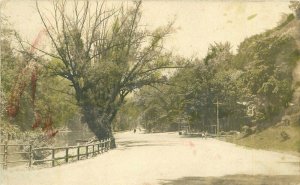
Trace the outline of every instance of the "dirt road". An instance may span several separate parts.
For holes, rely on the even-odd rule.
[[[281,184],[285,184],[295,185],[300,184],[300,171],[299,158],[291,155],[260,150],[248,149],[224,142],[213,139],[189,138],[184,138],[175,133],[151,134],[135,133],[128,132],[117,134],[118,148],[102,155],[90,159],[68,164],[53,168],[22,170],[11,169],[6,171],[1,171],[0,180],[0,185],[103,185],[111,185],[118,184],[122,185],[183,184]]]

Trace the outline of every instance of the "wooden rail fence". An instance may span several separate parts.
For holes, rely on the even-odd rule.
[[[104,140],[98,141],[90,144],[86,144],[82,145],[77,144],[77,146],[53,147],[45,147],[35,148],[30,144],[9,144],[5,140],[4,144],[0,144],[0,147],[3,147],[3,153],[0,153],[0,159],[2,155],[2,161],[0,160],[0,165],[2,165],[3,169],[8,169],[8,164],[15,163],[28,163],[28,167],[32,167],[32,166],[40,163],[51,162],[51,166],[53,167],[57,164],[64,163],[69,163],[71,159],[75,161],[81,160],[83,158],[87,159],[89,158],[108,151],[111,147],[111,139],[106,139]],[[16,160],[12,161],[8,160],[8,156],[17,155],[23,155],[21,154],[29,155],[29,159],[25,160]],[[51,155],[43,159],[35,159],[35,153],[39,151],[41,152],[44,151],[50,151]],[[9,147],[27,147],[28,151],[9,152]]]

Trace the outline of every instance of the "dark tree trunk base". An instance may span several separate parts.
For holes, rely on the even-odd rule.
[[[95,135],[99,141],[106,139],[111,139],[110,147],[112,148],[116,148],[115,137],[114,139],[113,133],[111,129],[110,123],[105,123],[98,121],[101,119],[97,119],[99,116],[93,108],[85,108],[84,111],[84,119],[86,122],[89,128]]]
[[[111,139],[111,146],[110,144],[111,149],[113,149],[117,148],[116,144],[115,139],[113,136]]]

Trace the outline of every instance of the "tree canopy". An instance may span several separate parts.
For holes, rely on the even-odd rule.
[[[169,87],[159,87],[159,91],[146,89],[148,90],[141,91],[137,98],[140,98],[140,103],[144,105],[144,114],[145,122],[166,124],[163,128],[168,128],[168,125],[182,122],[181,118],[185,117],[194,129],[215,132],[213,127],[217,122],[217,111],[221,125],[221,130],[227,131],[232,130],[240,130],[244,125],[253,126],[263,129],[281,120],[285,113],[292,99],[295,86],[293,80],[293,72],[296,62],[299,58],[299,53],[295,38],[290,34],[284,33],[284,27],[288,25],[294,19],[292,14],[282,24],[275,28],[264,33],[253,36],[244,40],[239,46],[236,54],[233,54],[230,43],[215,43],[210,46],[206,55],[203,59],[195,59],[189,67],[184,69],[179,69],[168,81]],[[154,129],[160,129],[161,126],[154,126]],[[220,104],[217,110],[216,104],[218,101]]]
[[[107,8],[104,2],[91,2],[87,1],[82,3],[76,1],[73,3],[66,1],[55,1],[53,5],[53,13],[51,18],[47,17],[39,7],[37,2],[37,9],[45,29],[54,49],[54,52],[50,52],[39,49],[40,53],[45,54],[55,59],[47,63],[47,68],[51,70],[52,74],[59,76],[69,81],[74,90],[76,100],[84,115],[84,119],[99,139],[103,139],[109,137],[113,137],[112,132],[112,123],[119,109],[124,102],[126,96],[135,90],[147,85],[162,83],[167,79],[160,71],[163,69],[176,68],[172,60],[172,54],[164,49],[164,40],[166,36],[172,32],[172,22],[166,26],[150,31],[140,24],[141,12],[141,1],[135,2],[134,5],[127,8],[123,6],[119,8]],[[72,13],[68,14],[67,7],[72,7]]]

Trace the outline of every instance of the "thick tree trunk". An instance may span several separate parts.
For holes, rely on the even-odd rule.
[[[83,109],[84,118],[90,130],[94,133],[98,140],[101,140],[110,138],[111,140],[111,148],[116,148],[115,139],[112,130],[111,124],[112,124],[109,119],[103,119],[103,115],[99,115],[98,111],[94,107],[90,106],[85,106]]]

